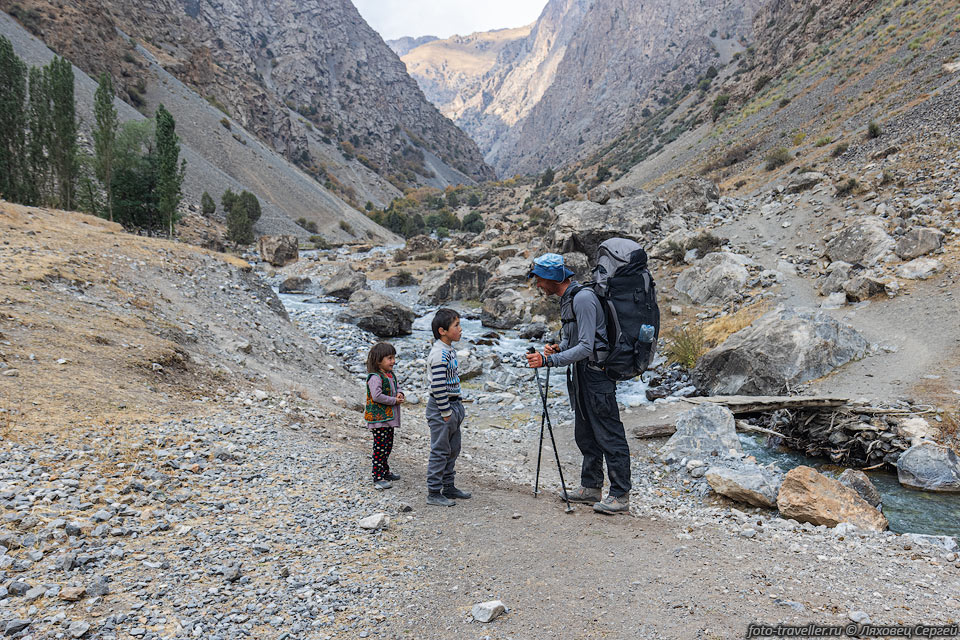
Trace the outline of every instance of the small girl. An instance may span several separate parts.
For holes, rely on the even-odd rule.
[[[368,355],[366,364],[368,373],[366,382],[367,392],[365,414],[366,425],[373,431],[373,448],[372,461],[374,485],[378,489],[387,489],[392,487],[391,481],[400,479],[399,475],[389,472],[388,458],[392,450],[394,437],[394,429],[400,425],[400,405],[406,398],[400,390],[393,371],[396,360],[396,351],[392,344],[382,342],[373,346]]]

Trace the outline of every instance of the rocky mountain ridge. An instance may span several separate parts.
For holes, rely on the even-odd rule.
[[[110,70],[130,92],[140,80],[130,66],[136,60],[123,33],[148,47],[162,67],[220,108],[271,147],[325,179],[325,170],[311,155],[312,140],[335,146],[346,156],[359,158],[367,167],[401,185],[435,181],[441,184],[492,177],[474,144],[427,102],[399,61],[348,0],[312,0],[306,3],[285,2],[266,4],[259,0],[192,0],[186,3],[168,0],[148,5],[122,0],[87,6],[75,1],[53,3],[46,0],[2,0],[0,8],[15,16],[49,45],[91,74]],[[431,154],[455,171],[432,172],[422,154]]]

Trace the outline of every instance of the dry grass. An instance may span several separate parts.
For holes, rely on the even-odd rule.
[[[711,320],[703,326],[704,341],[710,346],[716,346],[723,343],[728,337],[752,324],[758,318],[770,310],[770,303],[766,301],[761,301],[742,308],[734,313]]]

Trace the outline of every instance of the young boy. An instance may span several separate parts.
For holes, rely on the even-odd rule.
[[[451,345],[461,338],[460,316],[455,310],[441,307],[436,313],[432,323],[433,334],[436,339],[427,359],[427,383],[430,390],[426,410],[426,417],[430,430],[431,447],[427,471],[428,505],[453,506],[455,498],[468,499],[471,494],[454,487],[455,474],[454,467],[461,448],[461,426],[464,416],[456,352]]]

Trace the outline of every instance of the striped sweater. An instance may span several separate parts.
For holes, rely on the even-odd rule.
[[[459,398],[461,393],[456,352],[452,347],[437,339],[432,348],[427,359],[427,382],[431,396],[435,399],[438,409],[443,417],[451,416],[450,400]]]

